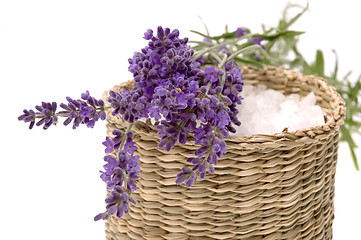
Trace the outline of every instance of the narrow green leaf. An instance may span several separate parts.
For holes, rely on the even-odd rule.
[[[207,26],[201,17],[199,15],[199,17],[205,28],[207,35],[210,36],[210,34]]]
[[[350,151],[351,151],[351,155],[353,159],[354,164],[357,171],[361,170],[360,169],[359,167],[357,158],[354,148],[349,145]]]
[[[278,30],[281,31],[287,30],[287,26],[286,28],[287,23],[284,19],[280,19],[278,26]]]
[[[273,34],[270,35],[266,34],[254,34],[253,37],[260,38],[264,39],[269,41],[277,39],[281,37],[285,37],[292,38],[294,37],[302,34],[306,32],[300,31],[282,31],[284,32],[280,32]]]
[[[190,31],[199,35],[212,40],[219,41],[221,39],[231,39],[236,37],[235,31],[233,32],[227,32],[221,35],[217,36],[210,36],[199,32],[194,30],[192,30]]]
[[[235,32],[227,32],[229,33],[225,33],[220,36],[220,40],[221,38],[228,39],[235,38],[236,36]]]
[[[342,136],[343,140],[347,142],[349,144],[350,148],[357,148],[357,146],[352,137],[349,129],[344,125],[342,125],[341,128]]]
[[[237,49],[242,49],[248,47],[252,45],[254,45],[254,43],[250,42],[246,42],[240,45],[236,45]]]
[[[240,63],[252,65],[262,69],[265,66],[261,63],[256,61],[248,60],[243,58],[237,57],[234,58],[235,61]]]
[[[298,50],[296,46],[295,45],[292,49],[294,53],[295,54],[297,59],[299,59],[302,63],[302,68],[301,72],[305,74],[312,74],[311,67],[307,62],[302,55]]]
[[[190,32],[195,33],[206,38],[212,39],[212,37],[210,37],[210,36],[199,32],[194,30],[190,30]]]
[[[333,49],[332,51],[335,55],[335,64],[334,71],[332,75],[333,80],[334,79],[337,79],[338,69],[338,57],[337,52]]]
[[[264,33],[265,34],[269,34],[273,31],[276,29],[272,27],[267,30],[265,25],[263,23],[262,25],[262,30]]]
[[[323,77],[324,75],[324,61],[323,52],[321,50],[317,50],[316,55],[315,69],[318,76]]]
[[[283,31],[286,30],[293,24],[307,11],[309,6],[308,1],[307,4],[305,8],[298,14],[289,21],[288,22],[284,21],[283,25],[282,23],[282,28],[279,30]]]

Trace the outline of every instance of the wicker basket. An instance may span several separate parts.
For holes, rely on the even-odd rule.
[[[215,175],[207,174],[206,178],[197,182],[188,190],[184,185],[175,185],[176,174],[187,164],[186,158],[192,156],[197,148],[191,141],[184,145],[176,145],[169,153],[157,148],[158,140],[154,126],[148,122],[137,122],[132,128],[140,159],[141,174],[135,194],[138,201],[137,206],[131,206],[130,213],[121,219],[113,218],[106,221],[106,236],[107,240],[132,239],[142,240],[168,239],[172,240],[201,239],[332,239],[332,224],[334,216],[334,192],[335,174],[340,127],[345,115],[345,103],[334,88],[328,86],[325,80],[312,76],[305,76],[299,73],[281,68],[268,67],[264,69],[242,66],[245,84],[262,84],[286,94],[297,93],[302,97],[313,91],[317,97],[317,102],[328,115],[325,125],[294,132],[284,132],[272,135],[255,135],[247,137],[234,137],[227,139],[227,152],[215,167]],[[109,135],[113,129],[125,129],[128,125],[118,117],[114,117],[108,114],[107,130]],[[115,91],[133,86],[131,81],[114,87]]]

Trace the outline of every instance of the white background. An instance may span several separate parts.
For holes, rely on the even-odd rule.
[[[93,217],[104,208],[105,189],[98,172],[102,167],[103,147],[101,143],[105,137],[105,123],[98,123],[95,129],[88,129],[84,126],[75,131],[60,124],[44,132],[41,128],[28,130],[26,125],[16,120],[24,108],[31,108],[43,101],[63,101],[66,95],[77,99],[83,91],[89,90],[92,95],[100,98],[103,91],[120,82],[131,78],[126,60],[146,44],[142,34],[149,28],[155,29],[158,25],[179,29],[182,35],[197,40],[202,39],[190,33],[191,29],[205,32],[198,15],[202,17],[212,34],[221,34],[226,23],[231,31],[240,26],[246,26],[256,32],[261,30],[261,24],[276,25],[287,1],[252,0],[240,1],[119,1],[30,1],[2,0],[0,4],[0,85],[1,120],[0,213],[0,239],[12,240],[25,239],[104,239],[104,222],[93,222]],[[308,31],[300,41],[301,52],[309,59],[313,59],[316,49],[320,48],[326,52],[327,72],[332,69],[334,61],[331,49],[337,49],[340,62],[340,74],[344,75],[350,70],[354,71],[352,76],[355,80],[361,72],[360,63],[361,48],[359,43],[361,18],[358,1],[311,1],[309,10],[292,29]],[[346,145],[341,143],[336,178],[336,217],[334,223],[334,240],[360,239],[361,215],[361,173],[355,170]],[[361,160],[361,149],[356,152]],[[304,6],[307,1],[297,1]]]

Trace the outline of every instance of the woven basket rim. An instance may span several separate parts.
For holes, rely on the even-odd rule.
[[[287,70],[281,67],[266,66],[263,70],[253,66],[241,66],[242,71],[246,70],[265,71],[275,71],[284,73],[287,76],[295,74],[300,78],[304,78],[307,83],[311,82],[323,88],[327,89],[327,93],[334,103],[335,107],[332,110],[332,116],[327,116],[326,123],[322,125],[304,129],[300,129],[295,131],[285,131],[273,134],[256,134],[245,136],[238,136],[232,135],[226,138],[225,137],[226,142],[232,142],[247,148],[266,148],[271,147],[275,143],[279,145],[286,145],[298,143],[302,144],[314,142],[320,139],[326,138],[330,132],[337,131],[344,122],[345,114],[345,102],[335,88],[328,85],[326,80],[320,77],[300,73],[293,70]],[[132,128],[135,132],[141,132],[145,134],[156,135],[156,124],[152,124],[148,119],[145,121],[139,121],[135,122]],[[130,89],[134,84],[134,80],[129,80],[116,85],[111,89],[104,92],[103,99],[107,105],[109,105],[108,101],[109,91],[111,90],[124,89]],[[111,110],[107,110],[107,115],[116,122],[124,124],[124,126],[129,124],[123,121],[120,115],[114,116],[111,114]],[[189,139],[186,144],[194,145],[193,139]]]

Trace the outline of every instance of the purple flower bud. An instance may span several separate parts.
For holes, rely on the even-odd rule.
[[[137,187],[133,179],[129,179],[127,182],[127,188],[131,193],[135,191],[137,188]]]
[[[174,29],[168,36],[169,39],[173,40],[173,39],[178,37],[179,35],[179,30],[178,29]]]
[[[217,156],[215,152],[216,151],[211,151],[207,159],[207,161],[208,163],[216,165],[217,163]]]
[[[107,183],[107,190],[112,190],[115,186],[116,183],[114,181],[110,181],[108,182]]]
[[[95,120],[90,120],[87,124],[88,129],[89,128],[93,128],[95,124]]]
[[[84,100],[87,100],[88,99],[90,95],[88,89],[86,92],[81,94],[81,98]]]
[[[262,40],[264,39],[260,38],[257,38],[255,37],[250,40],[255,44],[256,44],[260,45]]]
[[[211,164],[207,164],[209,172],[212,174],[214,174],[215,170],[213,166]]]
[[[258,61],[262,59],[263,58],[259,55],[255,55],[254,58],[254,59]]]
[[[186,143],[186,132],[184,131],[180,131],[179,136],[179,140],[178,138],[179,143],[184,144]]]
[[[183,172],[186,174],[188,174],[192,172],[192,170],[187,167],[183,167],[182,169],[182,173]]]
[[[127,201],[129,200],[129,196],[128,193],[124,192],[121,194],[122,201],[126,202]]]
[[[191,163],[195,165],[200,163],[201,160],[198,158],[187,158],[187,162]]]
[[[209,150],[209,146],[203,146],[201,147],[195,151],[195,155],[199,157],[200,158]]]
[[[227,130],[232,133],[236,133],[236,129],[232,126],[227,126]],[[240,123],[240,122],[239,121],[239,123]]]
[[[112,195],[109,195],[105,200],[106,203],[109,204],[114,204],[117,200],[117,198]]]
[[[134,142],[130,141],[128,141],[124,146],[124,151],[127,153],[131,155],[133,155],[134,151],[136,151],[138,149],[134,144]]]
[[[138,162],[136,160],[132,160],[128,162],[126,166],[126,170],[128,173],[129,174],[133,172],[139,172],[140,167],[139,166]]]
[[[153,31],[150,29],[148,29],[147,32],[144,33],[144,39],[149,40],[153,37]]]
[[[111,193],[114,197],[116,199],[120,198],[120,193],[117,191],[112,191],[112,193]]]
[[[123,203],[122,207],[125,214],[128,213],[129,213],[129,206],[127,202],[123,202]]]
[[[162,149],[163,147],[164,149],[164,150],[168,152],[172,148],[174,144],[172,140],[171,140],[167,137],[163,139],[159,142],[158,147]]]
[[[129,197],[129,202],[134,205],[138,204],[137,203],[137,200],[133,197]]]
[[[114,148],[113,149],[114,143],[111,138],[106,137],[106,139],[102,144],[106,147],[105,152],[105,153],[109,153],[113,152]]]
[[[246,32],[246,30],[242,28],[237,28],[237,30],[235,32],[236,36],[239,37],[243,36]]]
[[[178,185],[179,185],[184,182],[187,178],[187,176],[182,172],[177,175],[176,182],[174,182]]]
[[[201,173],[206,171],[206,167],[204,163],[201,163],[199,166],[198,171]]]
[[[102,220],[106,219],[106,214],[102,213],[99,214],[94,217],[94,221],[97,221],[102,219]]]
[[[119,208],[118,206],[117,213],[116,214],[118,218],[122,218],[122,217],[124,214],[124,209],[120,206]]]
[[[123,191],[123,187],[122,187],[118,185],[114,187],[114,190],[120,193],[124,192]]]
[[[193,184],[195,180],[196,177],[193,173],[188,179],[186,182],[186,184],[185,184],[187,188],[190,188]]]
[[[116,213],[117,209],[116,210],[115,206],[110,206],[112,207],[108,208],[108,211],[107,211],[110,216],[114,215]]]

